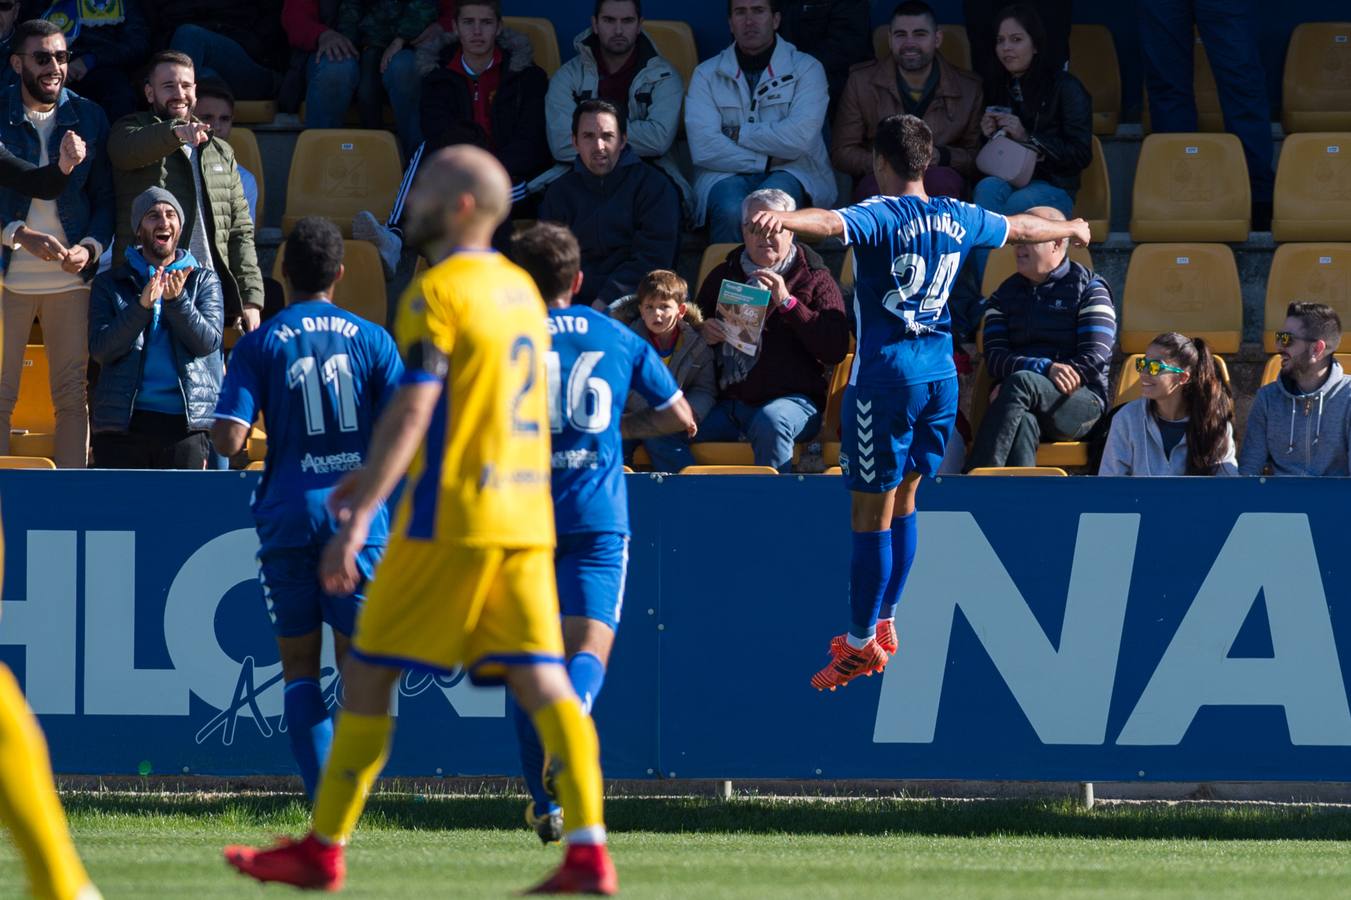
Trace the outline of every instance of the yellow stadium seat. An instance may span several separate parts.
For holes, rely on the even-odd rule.
[[[1305,244],[1284,244],[1278,247],[1273,257],[1267,283],[1263,345],[1267,354],[1276,352],[1274,333],[1282,327],[1289,302],[1310,301],[1326,304],[1337,310],[1346,328],[1351,328],[1351,243],[1310,243]]]
[[[1251,197],[1246,163],[1238,137],[1230,134],[1151,134],[1143,142],[1134,183],[1130,236],[1137,242],[1199,241],[1240,242],[1248,240],[1251,220]]]
[[[687,22],[675,20],[667,20],[645,19],[643,28],[661,56],[673,65],[681,77],[684,86],[688,88],[694,70],[700,61],[692,29]]]
[[[1283,142],[1275,183],[1272,234],[1277,243],[1301,241],[1351,241],[1351,133],[1312,132],[1288,135]]]
[[[847,307],[849,304],[848,295],[852,294],[856,276],[855,267],[856,263],[854,247],[852,245],[847,248],[842,264],[839,281],[842,292],[845,296]]]
[[[1287,50],[1282,93],[1282,125],[1287,134],[1308,131],[1351,131],[1351,22],[1308,22],[1295,26]]]
[[[1217,353],[1236,353],[1239,349],[1243,321],[1241,291],[1234,254],[1230,248],[1221,244],[1140,244],[1132,253],[1120,308],[1119,340],[1123,353],[1140,353],[1161,332],[1179,332],[1187,336],[1204,338]]]
[[[1225,130],[1218,94],[1218,90],[1204,45],[1198,35],[1194,40],[1194,69],[1193,88],[1198,116],[1198,132],[1219,133]],[[1143,131],[1148,135],[1152,130],[1147,89],[1142,92],[1143,111],[1142,116]]]
[[[252,461],[245,466],[245,471],[263,471],[265,467],[264,461]]]
[[[713,270],[725,261],[729,253],[741,245],[736,243],[713,243],[706,248],[701,261],[697,283],[691,286],[691,292],[693,296],[697,296],[705,281]]]
[[[843,475],[841,466],[836,465],[827,467],[821,474],[831,476],[839,476]]]
[[[1117,51],[1111,32],[1103,25],[1076,24],[1071,26],[1070,43],[1070,70],[1085,86],[1092,98],[1094,134],[1109,135],[1114,134],[1119,124],[1121,109],[1121,81]]]
[[[1035,467],[988,467],[972,469],[968,474],[974,476],[1004,476],[1027,477],[1068,477],[1068,473],[1060,468],[1040,465]]]
[[[1093,242],[1100,243],[1106,240],[1110,229],[1111,209],[1111,192],[1109,175],[1102,146],[1097,136],[1092,137],[1092,155],[1090,163],[1081,175],[1081,182],[1073,211],[1074,216],[1084,218],[1088,222]]]
[[[990,252],[981,288],[982,297],[989,297],[1003,282],[1016,273],[1015,245],[1007,245]],[[1087,248],[1071,246],[1069,250],[1069,258],[1093,271],[1094,265],[1092,257]]]
[[[753,465],[701,465],[687,466],[678,473],[682,475],[779,475],[778,471],[772,467]]]
[[[249,101],[237,100],[235,104],[233,121],[235,125],[262,124],[272,123],[277,114],[277,104],[273,101]]]
[[[52,460],[45,457],[15,456],[0,456],[0,469],[56,469],[56,465]]]
[[[622,467],[624,474],[635,474],[635,470],[626,465]]]
[[[532,45],[534,63],[544,70],[551,78],[561,66],[560,46],[551,19],[540,17],[526,17],[504,16],[502,21],[507,28],[525,35]]]
[[[753,451],[749,442],[702,442],[691,444],[690,449],[697,464],[702,465],[749,466],[754,465]],[[634,466],[651,469],[651,459],[644,447],[639,446],[634,452],[633,461]],[[796,464],[800,458],[802,445],[796,445],[793,454],[793,463]]]
[[[1038,449],[1037,458],[1038,465],[1065,466],[1075,467],[1088,465],[1088,443],[1081,441],[1048,441],[1041,444]],[[972,390],[970,409],[970,424],[973,436],[979,433],[980,426],[989,408],[990,396],[994,382],[983,360],[978,367]]]
[[[252,130],[245,128],[233,127],[228,142],[235,152],[237,166],[248,170],[255,178],[257,185],[257,208],[260,219],[265,210],[265,195],[264,172],[259,146],[255,135]],[[255,227],[260,223],[255,222]]]
[[[1279,375],[1281,359],[1279,355],[1273,355],[1268,359],[1263,371],[1260,386],[1265,386],[1274,382]],[[1351,353],[1335,353],[1334,357],[1344,370],[1351,370]]]
[[[1113,408],[1134,400],[1140,398],[1140,390],[1139,375],[1135,369],[1136,361],[1143,353],[1136,353],[1125,357],[1113,401]],[[1220,356],[1215,356],[1216,365],[1222,381],[1226,384],[1232,384],[1228,368],[1224,358]]]
[[[309,129],[299,133],[288,178],[286,208],[282,224],[283,231],[289,233],[299,219],[307,215],[322,215],[333,219],[347,237],[351,237],[352,218],[360,211],[368,210],[381,222],[388,218],[403,177],[397,142],[393,135],[385,131],[354,129]]]
[[[388,304],[386,284],[378,250],[367,241],[344,240],[344,277],[335,287],[333,301],[335,305],[382,326],[386,325],[388,318]],[[272,274],[282,285],[289,303],[290,290],[282,273],[286,246],[284,242],[278,247]]]
[[[947,25],[940,24],[938,28],[943,34],[942,42],[939,51],[950,64],[968,71],[972,69],[971,52],[968,35],[964,26],[955,24]],[[877,59],[882,60],[890,58],[890,21],[874,28],[874,48]]]
[[[265,459],[267,448],[267,435],[259,425],[255,425],[251,430],[246,442],[246,449],[249,460],[253,462],[260,462]]]
[[[48,358],[45,346],[29,344],[25,349],[18,396],[11,418],[10,452],[15,456],[32,457],[53,457],[55,452],[54,440],[55,413],[50,391]]]

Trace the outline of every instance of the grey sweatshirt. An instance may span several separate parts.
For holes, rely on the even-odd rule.
[[[1334,361],[1328,378],[1322,387],[1310,394],[1299,394],[1296,386],[1283,377],[1259,390],[1255,396],[1240,457],[1239,471],[1242,476],[1253,476],[1268,473],[1280,476],[1348,476],[1351,472],[1351,378],[1344,373],[1341,365]]]
[[[1140,398],[1125,405],[1115,414],[1104,450],[1098,474],[1102,476],[1182,476],[1186,474],[1187,462],[1187,442],[1185,436],[1173,449],[1171,455],[1165,454],[1160,429],[1149,408],[1150,400]],[[1231,424],[1228,435],[1228,448],[1216,474],[1220,476],[1238,475]]]

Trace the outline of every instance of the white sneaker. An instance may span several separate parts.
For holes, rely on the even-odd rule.
[[[374,215],[368,211],[361,211],[354,217],[352,229],[354,239],[366,241],[374,244],[380,255],[386,278],[392,278],[399,265],[403,246],[401,238],[390,229],[380,224]]]

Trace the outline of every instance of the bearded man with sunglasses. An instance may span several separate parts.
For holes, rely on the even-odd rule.
[[[1110,290],[1104,280],[1068,257],[1068,240],[1018,245],[1015,250],[1017,269],[990,297],[983,323],[985,365],[996,386],[967,463],[968,467],[1034,467],[1041,440],[1079,441],[1087,435],[1108,408],[1109,369],[1116,335],[1116,315]],[[1047,219],[1064,222],[1066,216],[1052,207],[1036,207],[1027,212]]]
[[[1248,476],[1268,474],[1280,476],[1351,476],[1351,379],[1335,357],[1344,330],[1338,313],[1327,305],[1309,302],[1291,302],[1282,329],[1276,332],[1276,345],[1281,362],[1277,380],[1260,388],[1254,397],[1239,458],[1239,475]]]
[[[4,90],[6,114],[0,122],[0,141],[19,158],[38,165],[57,161],[68,132],[82,139],[89,153],[73,171],[63,191],[54,201],[33,200],[14,190],[0,191],[0,221],[6,223],[0,237],[0,266],[4,272],[3,312],[4,360],[0,375],[0,454],[8,453],[11,415],[17,402],[26,341],[35,318],[41,322],[48,356],[51,392],[56,414],[54,459],[60,467],[84,468],[88,453],[87,383],[89,286],[104,248],[112,242],[116,204],[111,168],[105,151],[110,127],[102,108],[64,88],[70,56],[60,27],[45,20],[29,20],[17,26],[9,62],[21,82]]]

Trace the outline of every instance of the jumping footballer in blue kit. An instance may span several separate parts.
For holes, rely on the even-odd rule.
[[[287,308],[240,341],[233,350],[216,409],[212,437],[219,452],[229,456],[243,448],[254,420],[261,414],[269,434],[265,467],[252,501],[260,544],[260,578],[281,653],[286,727],[307,793],[312,798],[332,740],[333,725],[319,682],[323,623],[332,627],[340,670],[362,598],[362,588],[350,596],[327,596],[318,580],[319,555],[338,526],[325,506],[332,489],[345,474],[363,465],[374,425],[386,402],[396,390],[404,368],[392,337],[381,327],[333,305],[329,299],[341,272],[343,245],[341,233],[330,221],[316,217],[302,219],[287,239],[283,268],[292,292]],[[383,552],[389,520],[383,508],[373,523],[359,565],[368,580]]]
[[[557,536],[555,567],[569,678],[588,713],[599,695],[620,617],[628,557],[629,525],[621,440],[685,430],[692,438],[696,430],[692,410],[665,364],[649,343],[605,313],[570,303],[581,285],[580,250],[569,230],[556,225],[540,223],[513,240],[512,259],[532,275],[547,305],[552,348],[546,359],[552,442],[552,488]],[[562,812],[544,785],[545,756],[531,720],[517,708],[515,717],[525,780],[532,798],[526,812],[526,820],[546,844],[561,838]],[[631,388],[648,401],[652,409],[622,416]]]
[[[929,198],[923,188],[923,175],[933,155],[931,131],[920,118],[895,115],[880,123],[874,146],[874,170],[883,194],[842,210],[760,211],[753,216],[753,227],[767,234],[786,229],[811,238],[839,237],[854,248],[856,354],[842,406],[841,468],[852,497],[851,619],[848,631],[830,641],[831,662],[810,679],[817,690],[833,690],[858,676],[881,671],[898,647],[893,617],[918,546],[915,496],[921,477],[936,474],[955,423],[959,398],[947,297],[967,255],[977,247],[997,248],[1007,243],[1037,243],[1068,238],[1083,246],[1090,238],[1085,221],[1056,222],[1025,214],[1006,217],[947,197]]]

